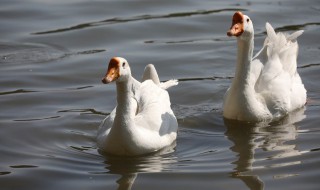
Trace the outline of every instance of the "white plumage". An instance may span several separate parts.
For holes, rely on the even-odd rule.
[[[275,120],[280,118],[292,111],[304,106],[306,102],[306,90],[297,71],[297,66],[298,44],[296,40],[304,31],[297,31],[290,35],[282,33],[276,33],[270,24],[266,23],[267,36],[261,50],[252,59],[253,45],[253,38],[254,34],[252,21],[248,16],[244,15],[240,12],[236,12],[233,17],[233,22],[227,36],[236,36],[238,45],[237,60],[237,64],[235,76],[230,87],[227,91],[224,98],[223,114],[225,118],[244,121],[256,121]]]
[[[117,92],[117,105],[110,115],[106,117],[99,127],[97,138],[98,148],[103,151],[111,154],[120,155],[140,155],[154,152],[172,144],[176,140],[178,124],[175,116],[171,108],[170,99],[168,93],[165,89],[178,84],[177,80],[170,80],[164,83],[160,83],[157,73],[153,65],[147,65],[144,72],[143,79],[141,83],[132,77],[128,62],[124,58],[116,57],[111,59],[106,76],[102,79],[105,84],[116,80]]]

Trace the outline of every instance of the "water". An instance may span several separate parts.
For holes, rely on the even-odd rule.
[[[193,1],[189,0],[111,1],[94,1],[74,0],[70,1],[2,0],[0,8],[0,106],[0,189],[185,189],[248,189],[252,190],[269,189],[319,189],[320,163],[319,139],[320,87],[319,81],[320,64],[319,59],[320,47],[319,28],[320,2],[316,0],[301,1],[297,0],[263,1]],[[304,108],[275,123],[251,125],[244,123],[224,122],[222,115],[222,98],[231,81],[235,67],[236,39],[226,37],[226,32],[231,23],[231,18],[235,10],[241,10],[252,18],[255,28],[255,53],[261,48],[265,35],[265,22],[269,22],[278,30],[290,32],[300,29],[306,30],[299,40],[300,50],[298,60],[298,70],[308,91],[308,102]],[[100,81],[106,70],[108,61],[112,56],[123,56],[129,61],[134,76],[140,80],[145,65],[151,62],[155,65],[162,81],[174,78],[181,80],[179,86],[169,90],[173,109],[179,121],[179,131],[176,145],[156,154],[131,158],[125,158],[99,154],[96,146],[95,137],[98,125],[116,104],[115,84],[102,85]]]

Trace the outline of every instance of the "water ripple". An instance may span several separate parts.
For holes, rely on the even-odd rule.
[[[106,25],[122,23],[127,22],[132,22],[144,20],[164,19],[168,18],[187,17],[199,15],[205,15],[223,12],[245,11],[247,10],[245,9],[219,9],[217,10],[201,10],[186,12],[173,13],[161,15],[143,15],[135,16],[128,18],[117,18],[117,17],[100,21],[99,21],[84,23],[73,26],[51,30],[40,32],[36,32],[31,34],[38,35],[47,34],[64,32],[81,29],[93,27],[102,25]]]
[[[25,64],[36,63],[41,63],[48,62],[56,60],[61,59],[68,55],[68,54],[64,53],[68,50],[64,48],[56,45],[41,44],[33,43],[26,43],[0,42],[0,63],[3,64],[12,64],[21,63]]]
[[[11,172],[5,171],[1,172],[0,173],[0,177],[2,175],[6,175],[11,174]]]
[[[0,92],[0,96],[3,95],[20,94],[32,93],[47,92],[56,92],[68,90],[73,91],[77,90],[81,90],[91,88],[95,86],[89,85],[86,86],[73,87],[62,89],[51,89],[43,91],[37,90],[33,90],[19,89],[10,91],[6,91]]]
[[[9,167],[14,168],[35,168],[39,166],[29,165],[14,165]]]
[[[228,76],[222,77],[217,76],[213,76],[211,77],[201,77],[185,78],[179,78],[178,80],[179,82],[184,81],[194,81],[209,80],[229,80],[233,78],[233,77]]]
[[[107,50],[103,49],[90,49],[77,52],[71,52],[66,48],[57,45],[49,44],[26,43],[0,42],[0,64],[15,64],[20,63],[27,64],[40,63],[49,62],[61,59],[72,56],[94,54],[104,52]]]
[[[22,121],[20,122],[24,121],[22,122],[29,121],[39,121],[52,119],[56,119],[62,117],[60,116],[51,116],[51,117],[37,118],[23,119],[17,119],[12,121]]]
[[[10,91],[0,92],[0,95],[4,95],[17,94],[24,93],[22,94],[26,93],[37,92],[37,91],[30,90],[20,89],[16,89],[18,90]]]
[[[274,29],[278,32],[291,31],[301,30],[308,26],[319,26],[320,24],[319,22],[312,22],[303,24],[292,25],[288,25],[281,27],[276,28]]]
[[[143,42],[146,44],[171,44],[171,45],[175,44],[179,44],[194,43],[199,42],[197,43],[204,42],[213,42],[230,41],[234,41],[230,38],[226,37],[222,36],[224,37],[213,38],[215,39],[209,38],[203,38],[199,39],[199,38],[195,39],[191,39],[179,40],[163,41],[149,40]]]
[[[74,109],[62,110],[58,111],[58,113],[62,113],[75,112],[85,114],[103,115],[106,116],[110,114],[111,113],[107,113],[95,110],[96,109],[89,108],[87,109]]]
[[[312,64],[307,64],[300,66],[297,67],[299,68],[307,68],[316,66],[320,66],[320,63],[310,63]]]

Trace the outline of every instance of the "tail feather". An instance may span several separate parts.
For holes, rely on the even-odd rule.
[[[151,80],[157,85],[161,88],[163,89],[167,89],[173,86],[179,85],[178,84],[178,80],[173,79],[165,82],[160,82],[157,72],[153,64],[148,64],[145,68],[142,79],[142,82],[147,80]]]
[[[269,48],[267,48],[267,53],[268,57],[272,57],[277,52],[279,52],[279,46],[276,44],[279,43],[278,37],[273,27],[267,21],[266,26],[267,36],[265,41],[265,45]]]
[[[145,68],[142,79],[142,82],[146,80],[147,80],[151,79],[156,85],[160,85],[160,81],[156,70],[153,64],[148,64]]]
[[[165,82],[162,82],[160,83],[160,87],[163,89],[167,89],[174,86],[178,85],[178,80],[174,79],[172,79]]]
[[[287,40],[292,41],[296,40],[299,36],[303,34],[304,30],[300,30],[298,31],[297,31],[287,36]]]
[[[267,21],[266,25],[267,37],[265,43],[265,45],[268,45],[279,50],[283,48],[289,44],[287,43],[295,42],[298,37],[303,34],[304,30],[300,30],[295,32],[291,34],[288,34],[280,32],[276,33],[273,27]]]
[[[276,33],[272,26],[268,23],[266,23],[266,27],[267,35],[265,42],[265,46],[267,46],[267,54],[269,58],[276,57],[278,57],[282,65],[282,69],[287,72],[291,74],[289,75],[294,75],[296,71],[297,65],[298,45],[296,39],[303,33],[303,29],[295,32],[291,34],[288,34],[280,32]]]
[[[271,25],[271,24],[267,22],[266,25],[267,37],[268,35],[269,41],[273,42],[276,41],[277,37],[277,34],[276,34],[274,29]]]

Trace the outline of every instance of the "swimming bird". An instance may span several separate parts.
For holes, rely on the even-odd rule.
[[[156,69],[152,64],[147,65],[144,72],[142,82],[137,81],[131,74],[131,70],[129,64],[126,59],[119,57],[115,57],[110,60],[106,75],[103,77],[102,82],[107,84],[115,81],[117,93],[117,104],[113,111],[105,118],[99,127],[97,137],[97,145],[100,150],[107,153],[117,155],[130,156],[141,155],[154,152],[170,145],[176,140],[178,125],[177,120],[171,108],[171,104],[169,95],[166,89],[178,84],[178,80],[170,80],[164,83],[160,82]]]
[[[229,36],[235,36],[237,39],[237,59],[235,75],[231,85],[224,96],[223,113],[224,118],[234,120],[258,122],[261,121],[276,120],[281,118],[290,112],[304,106],[306,102],[307,92],[297,71],[297,65],[298,47],[297,38],[304,32],[301,30],[288,35],[280,32],[276,33],[272,26],[266,22],[266,27],[267,35],[262,49],[253,57],[254,39],[254,30],[252,21],[247,15],[237,12],[233,15],[232,24],[227,34]]]

